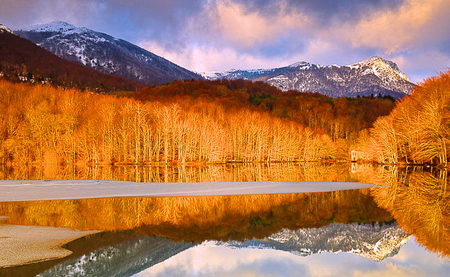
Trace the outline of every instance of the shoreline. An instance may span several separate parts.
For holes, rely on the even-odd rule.
[[[63,248],[63,245],[80,238],[100,232],[101,231],[79,231],[66,228],[61,228],[36,226],[10,225],[0,225],[0,250],[2,254],[0,256],[0,269],[5,268],[18,266],[63,258],[72,254],[70,250]]]

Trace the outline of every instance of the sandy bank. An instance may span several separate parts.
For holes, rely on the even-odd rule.
[[[301,193],[312,192],[320,192],[367,188],[373,186],[372,184],[363,183],[341,182],[226,182],[194,183],[142,183],[123,181],[85,180],[42,181],[40,180],[2,180],[0,183],[0,202],[19,201],[52,200],[96,198],[117,197],[146,197],[179,196],[207,196],[230,195],[269,194]]]
[[[14,225],[0,225],[0,268],[5,267],[9,267],[55,259],[62,258],[71,254],[72,252],[61,247],[69,242],[90,234],[96,233],[99,231],[75,231],[64,228],[42,227]]]

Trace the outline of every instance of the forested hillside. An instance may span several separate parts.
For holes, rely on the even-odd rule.
[[[145,89],[133,95],[140,100],[81,92],[77,90],[57,89],[47,86],[31,86],[23,84],[13,84],[3,80],[0,84],[0,107],[5,112],[0,115],[0,158],[2,162],[17,163],[41,162],[52,163],[129,163],[216,162],[244,161],[248,162],[287,161],[311,161],[335,159],[348,159],[348,143],[344,138],[372,122],[364,122],[364,117],[352,119],[352,109],[346,109],[349,105],[356,108],[358,102],[367,103],[378,101],[394,104],[388,99],[357,99],[353,101],[345,99],[333,99],[315,94],[283,93],[263,83],[238,81],[213,82],[199,81],[176,82],[170,85]],[[338,133],[336,126],[346,127],[341,119],[354,122]]]
[[[371,97],[357,98],[332,98],[316,93],[309,93],[294,91],[293,90],[285,92],[261,81],[252,82],[240,79],[236,80],[223,79],[215,81],[202,81],[198,80],[186,81],[177,81],[167,85],[142,89],[133,95],[136,99],[143,100],[158,101],[166,103],[176,102],[189,107],[199,100],[205,100],[216,103],[225,107],[244,107],[254,110],[268,112],[276,117],[288,119],[294,122],[329,135],[333,141],[340,139],[356,139],[359,131],[371,127],[373,123],[379,116],[388,115],[395,105],[395,101],[392,97],[376,98]]]
[[[45,83],[66,88],[70,88],[87,89],[99,92],[108,92],[118,90],[135,90],[143,86],[123,78],[103,73],[73,62],[61,58],[27,40],[5,31],[0,33],[0,76],[13,82],[25,82],[33,84],[40,84]]]

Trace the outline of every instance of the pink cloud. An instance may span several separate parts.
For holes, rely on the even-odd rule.
[[[448,16],[450,13],[450,6],[448,0],[406,0],[398,9],[381,10],[375,11],[364,18],[355,24],[351,23],[346,24],[340,33],[344,37],[350,40],[353,47],[377,47],[382,49],[389,54],[403,51],[414,50],[424,45],[438,41],[447,37],[450,30],[450,21]]]

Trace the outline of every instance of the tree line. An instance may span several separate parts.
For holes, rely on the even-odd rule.
[[[197,81],[179,81],[156,87],[148,87],[136,92],[118,92],[114,95],[104,95],[73,89],[62,89],[38,85],[14,84],[7,81],[0,81],[0,163],[41,163],[64,164],[76,163],[89,164],[141,164],[248,162],[350,160],[349,152],[356,149],[358,160],[383,163],[447,164],[449,147],[449,71],[427,80],[415,89],[412,95],[405,98],[398,103],[386,98],[330,98],[319,94],[290,91],[285,93],[265,83],[240,80]]]
[[[73,89],[62,90],[47,86],[32,86],[1,81],[0,107],[2,111],[0,118],[0,160],[4,163],[105,163],[146,163],[256,161],[312,161],[330,158],[333,152],[333,142],[330,137],[313,129],[285,119],[279,118],[269,113],[242,108],[227,108],[216,103],[200,100],[189,106],[181,105],[176,102],[166,103],[155,101],[142,101],[125,98],[81,92]]]
[[[414,164],[435,164],[447,166],[449,161],[450,141],[450,70],[435,77],[428,78],[413,91],[412,95],[401,100],[389,115],[377,119],[370,131],[360,136],[358,147],[360,159],[383,163],[395,164],[399,163]]]

